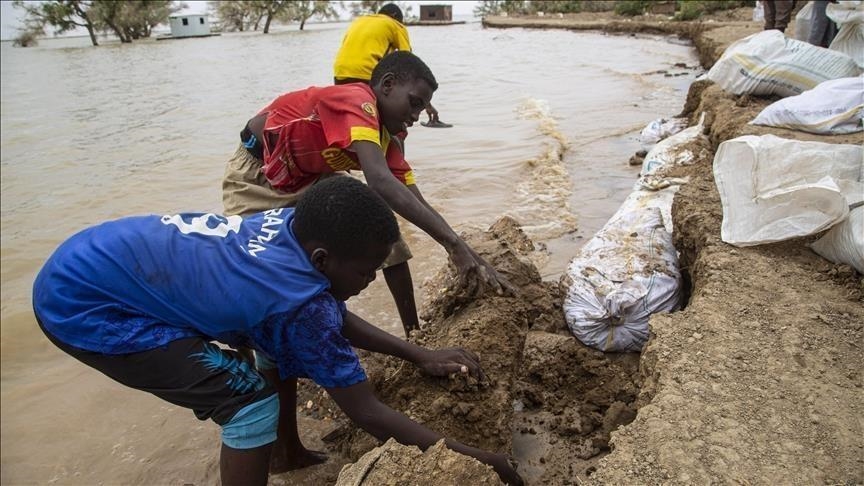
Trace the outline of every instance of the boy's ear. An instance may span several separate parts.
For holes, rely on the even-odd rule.
[[[326,265],[329,254],[328,250],[319,247],[314,249],[310,255],[310,259],[312,263],[316,270],[323,273]]]
[[[393,88],[395,84],[396,80],[395,75],[389,72],[383,75],[380,82],[381,84],[381,90],[384,95],[388,95]]]

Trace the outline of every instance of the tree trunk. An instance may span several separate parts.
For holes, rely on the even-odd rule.
[[[300,31],[301,29],[301,32],[304,28],[306,20],[306,18],[303,18],[301,21],[299,28]]]
[[[131,43],[131,39],[130,39],[124,34],[123,30],[117,27],[114,22],[110,22],[106,20],[106,24],[111,28],[118,37],[122,43]]]
[[[92,24],[88,22],[86,26],[86,28],[90,37],[93,46],[98,46],[97,38]]]
[[[268,13],[266,17],[266,19],[263,31],[264,35],[269,33],[269,29],[273,16],[272,14]]]

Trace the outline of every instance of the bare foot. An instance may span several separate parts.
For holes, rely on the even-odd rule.
[[[270,463],[270,474],[276,474],[303,468],[326,462],[328,457],[324,452],[308,450],[301,446],[297,449],[289,451],[288,447],[280,447],[277,442],[272,452]]]

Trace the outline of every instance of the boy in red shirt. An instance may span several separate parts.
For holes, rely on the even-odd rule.
[[[438,212],[427,203],[417,187],[411,168],[402,156],[401,139],[429,103],[438,85],[428,66],[413,53],[398,50],[384,57],[373,71],[369,85],[359,83],[322,87],[312,87],[280,96],[249,121],[241,133],[241,144],[228,164],[223,182],[223,202],[226,214],[245,215],[274,208],[293,206],[304,191],[321,179],[349,170],[362,170],[368,186],[381,196],[393,210],[428,234],[445,248],[459,275],[461,284],[470,292],[492,289],[498,293],[511,292],[512,288],[496,271],[459,237]],[[406,333],[419,327],[408,260],[412,255],[401,239],[382,265],[384,277],[393,296]],[[279,440],[274,448],[273,473],[297,467],[289,458],[306,456],[310,464],[318,461],[311,452],[304,449],[297,436],[295,410],[281,412]],[[296,380],[280,381],[273,370],[265,370],[265,375],[275,383],[280,394],[296,394]]]

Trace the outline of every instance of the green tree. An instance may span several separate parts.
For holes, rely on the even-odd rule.
[[[170,0],[127,0],[123,1],[107,0],[93,0],[92,9],[103,31],[111,31],[119,38],[122,43],[128,43],[138,39],[150,37],[153,27],[168,21],[171,14],[185,8],[185,4],[174,2]]]
[[[336,9],[336,5],[341,5],[342,2],[333,2],[325,0],[299,0],[293,2],[293,7],[289,13],[289,18],[284,20],[291,21],[295,21],[300,22],[299,30],[303,30],[306,22],[309,18],[317,17],[325,19],[334,18],[338,18],[339,14]]]
[[[475,16],[483,17],[488,16],[505,14],[516,14],[527,13],[529,6],[529,2],[522,0],[483,0],[473,10]]]
[[[394,3],[402,10],[403,15],[406,19],[412,16],[413,7],[405,2],[403,1],[392,1],[362,0],[360,1],[354,1],[350,3],[350,10],[353,17],[356,17],[361,15],[377,13],[382,6],[388,3]]]
[[[582,1],[578,0],[544,0],[540,1],[536,0],[530,2],[529,10],[533,12],[556,13],[576,13],[582,11]]]
[[[229,31],[244,31],[250,28],[258,29],[260,22],[263,17],[263,12],[255,2],[251,2],[247,0],[221,0],[223,1],[209,2],[209,4],[219,22],[220,27],[224,30]]]
[[[81,27],[86,29],[90,37],[93,46],[97,46],[98,42],[95,33],[97,29],[98,22],[93,15],[92,9],[94,1],[76,0],[57,0],[38,3],[25,3],[21,0],[14,0],[13,7],[24,10],[25,14],[25,30],[44,33],[44,27],[49,26],[54,27],[54,34],[60,34]]]
[[[292,19],[296,2],[289,0],[247,0],[255,15],[260,15],[259,20],[263,18],[264,22],[263,33],[265,34],[269,33],[270,27],[274,19]],[[257,31],[257,22],[255,29]]]

